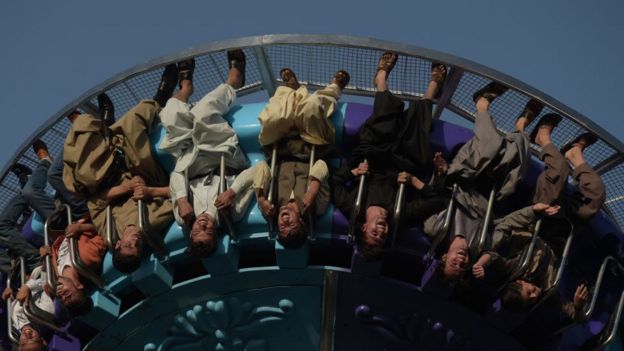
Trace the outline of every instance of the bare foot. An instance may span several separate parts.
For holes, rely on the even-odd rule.
[[[341,70],[337,71],[332,79],[331,83],[339,86],[341,90],[345,88],[348,84],[350,80],[350,76],[348,72],[344,70]]]
[[[383,91],[387,90],[387,79],[389,74],[394,67],[398,59],[398,54],[388,51],[383,53],[379,60],[375,75],[375,79],[374,81],[377,91]]]
[[[479,97],[476,102],[476,106],[477,112],[487,112],[489,107],[490,103],[487,99],[483,97]]]
[[[581,142],[577,143],[574,143],[572,147],[568,150],[565,153],[565,158],[570,161],[575,168],[586,162],[583,156],[583,150],[586,146]]]
[[[537,134],[535,138],[535,142],[542,147],[543,147],[551,143],[552,143],[551,137],[552,131],[554,128],[554,126],[546,124],[544,124],[539,127]]]
[[[300,85],[294,72],[289,68],[282,68],[280,71],[280,77],[285,85],[295,90],[297,90],[300,86]]]

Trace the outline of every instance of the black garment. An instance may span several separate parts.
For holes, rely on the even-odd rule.
[[[432,104],[430,100],[417,100],[411,102],[409,107],[405,112],[403,102],[388,91],[376,93],[373,109],[373,113],[362,126],[358,134],[358,144],[352,152],[349,164],[353,169],[364,159],[368,160],[371,169],[378,169],[387,168],[400,171],[406,171],[414,174],[430,167],[432,155],[430,149],[429,137],[432,121]]]
[[[359,182],[350,171],[366,158],[368,160],[370,173],[367,179],[367,188],[362,209],[365,209],[374,204],[392,212],[398,187],[397,178],[399,172],[406,171],[415,174],[421,173],[430,167],[432,158],[429,141],[432,119],[432,103],[428,100],[411,101],[409,108],[405,112],[403,102],[388,91],[376,93],[373,113],[361,127],[358,135],[359,143],[352,152],[350,160],[347,165],[343,165],[331,178],[331,184],[333,189],[332,200],[345,216],[349,217],[353,208]],[[440,177],[431,185],[426,185],[420,192],[410,186],[406,187],[406,200],[403,217],[409,222],[419,222],[444,208],[448,200],[448,196],[444,186],[444,180]],[[365,211],[363,210],[359,219],[363,219]]]

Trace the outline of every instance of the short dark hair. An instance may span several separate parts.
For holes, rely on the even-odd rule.
[[[359,233],[361,234],[357,238],[357,245],[359,253],[364,257],[366,261],[373,261],[381,259],[387,251],[383,246],[370,245],[366,243],[363,233]]]
[[[522,297],[522,290],[521,285],[517,282],[510,282],[505,285],[501,291],[501,295],[500,297],[502,306],[507,309],[518,312],[525,310],[527,306],[527,304]]]
[[[462,275],[458,278],[451,278],[446,275],[444,271],[446,262],[444,258],[439,258],[441,259],[437,260],[435,269],[433,273],[433,278],[455,288],[461,288],[469,285],[468,278],[467,280],[466,274]]]
[[[119,271],[123,273],[131,273],[135,271],[139,268],[141,264],[142,256],[140,253],[136,256],[128,255],[122,255],[119,249],[114,249],[112,256],[112,262],[114,267]]]
[[[278,236],[278,240],[284,247],[292,249],[300,248],[305,242],[308,236],[308,231],[305,222],[304,222],[296,229],[291,230],[285,233],[279,231]]]
[[[199,241],[189,240],[187,248],[185,252],[190,255],[196,257],[200,258],[204,258],[210,256],[216,249],[217,245],[216,234],[210,237],[209,241]]]
[[[92,309],[93,305],[91,298],[85,289],[80,289],[74,303],[64,305],[72,316],[80,316],[85,315]]]

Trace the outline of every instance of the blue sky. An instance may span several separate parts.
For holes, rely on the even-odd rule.
[[[620,0],[590,1],[515,1],[511,2],[487,0],[457,1],[284,1],[280,0],[250,1],[122,1],[118,0],[100,1],[20,1],[0,1],[0,104],[4,126],[0,130],[0,163],[4,164],[17,148],[39,125],[80,94],[116,74],[145,61],[211,41],[247,36],[281,33],[318,33],[356,35],[402,42],[446,52],[475,61],[503,72],[534,86],[589,117],[622,141],[624,134],[624,122],[620,106],[624,73],[620,66],[624,60],[624,20],[624,3]]]

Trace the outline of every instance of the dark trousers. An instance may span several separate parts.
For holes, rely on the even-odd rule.
[[[586,163],[583,164],[576,168],[572,174],[573,179],[578,183],[577,189],[570,195],[566,196],[566,189],[567,179],[569,172],[569,168],[567,162],[564,157],[552,143],[545,146],[542,150],[540,157],[544,163],[544,169],[538,178],[533,202],[536,203],[540,202],[548,204],[560,204],[567,214],[576,216],[582,220],[587,220],[597,213],[605,199],[605,187],[603,182],[599,175]]]
[[[53,162],[47,173],[47,178],[48,182],[55,190],[57,195],[63,203],[67,204],[70,206],[72,213],[72,218],[75,220],[82,218],[88,211],[85,200],[77,196],[68,190],[63,181],[63,170],[64,166],[63,157],[63,150]]]
[[[0,270],[8,275],[10,268],[10,255],[18,257],[21,256],[25,258],[27,263],[27,271],[30,271],[39,264],[39,254],[38,250],[25,240],[17,226],[17,221],[28,206],[27,202],[21,194],[17,194],[10,200],[0,214]]]
[[[410,103],[408,109],[404,111],[404,103],[398,98],[388,91],[376,93],[373,109],[373,113],[362,126],[358,134],[358,145],[353,149],[350,165],[356,167],[365,157],[369,162],[372,168],[390,168],[415,174],[429,167],[432,157],[430,149],[429,136],[431,130],[432,116],[432,103],[428,100],[417,100]]]

